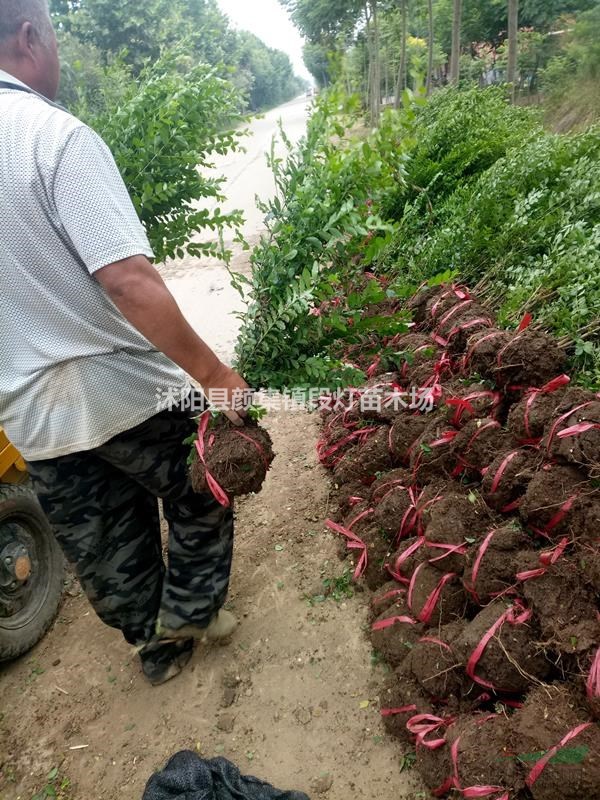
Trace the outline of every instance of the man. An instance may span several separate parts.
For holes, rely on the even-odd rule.
[[[0,0],[0,397],[0,423],[27,460],[34,486],[59,540],[98,616],[138,649],[145,675],[155,685],[175,676],[190,657],[195,638],[215,639],[229,635],[236,624],[232,614],[221,610],[228,590],[233,538],[233,514],[208,497],[191,492],[186,463],[189,450],[182,442],[194,429],[189,411],[157,407],[157,387],[186,392],[189,386],[184,370],[206,389],[226,389],[230,397],[248,387],[241,377],[222,363],[189,326],[149,259],[154,255],[109,150],[95,133],[53,103],[60,82],[57,46],[46,0]],[[161,499],[169,527],[168,570],[162,558],[157,497]]]

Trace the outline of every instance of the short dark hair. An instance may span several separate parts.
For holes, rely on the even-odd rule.
[[[40,37],[46,41],[52,29],[48,4],[48,0],[0,0],[0,45],[17,33],[23,23],[30,22]]]

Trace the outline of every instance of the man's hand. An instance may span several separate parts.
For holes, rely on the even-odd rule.
[[[244,412],[233,410],[234,393],[240,393],[249,388],[247,383],[234,371],[222,363],[211,349],[195,332],[183,316],[176,302],[158,273],[146,257],[140,255],[106,266],[95,273],[96,278],[122,314],[147,340],[176,363],[202,385],[207,394],[212,390],[225,390],[230,410],[225,412],[234,424],[242,425]]]
[[[226,404],[229,410],[223,411],[233,424],[239,426],[243,425],[247,410],[243,405],[249,401],[248,393],[249,387],[246,381],[233,370],[220,362],[219,365],[213,374],[208,377],[202,385],[205,392],[210,395],[211,390],[226,390],[227,394]]]

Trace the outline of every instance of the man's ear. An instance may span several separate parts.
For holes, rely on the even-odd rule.
[[[17,33],[16,42],[18,53],[21,57],[34,57],[35,53],[35,48],[39,41],[39,38],[31,22],[25,21],[21,26]]]

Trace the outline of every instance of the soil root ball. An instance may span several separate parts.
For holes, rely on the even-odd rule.
[[[431,373],[440,351],[440,347],[431,337],[423,334],[408,334],[398,343],[398,367],[401,385],[405,387],[417,384],[414,379],[422,374],[422,368],[426,367]]]
[[[378,616],[395,608],[401,610],[397,613],[402,613],[406,608],[405,600],[406,596],[406,587],[395,581],[388,581],[375,591],[371,599],[370,606],[371,615],[374,621]]]
[[[272,462],[275,457],[270,436],[266,429],[250,421],[241,428],[234,426],[224,415],[220,415],[209,422],[207,430],[203,435],[204,449],[204,464],[197,453],[191,468],[191,481],[194,492],[205,493],[211,491],[207,477],[207,471],[230,499],[260,491]]]
[[[408,401],[402,393],[400,386],[400,376],[396,373],[384,373],[370,379],[361,390],[361,395],[357,403],[360,414],[364,419],[378,422],[391,423],[399,413],[404,413],[405,409],[403,404]]]
[[[442,701],[451,695],[459,697],[464,683],[463,674],[464,665],[452,647],[452,643],[460,634],[465,623],[461,620],[442,627],[439,631],[430,632],[419,639],[405,661],[405,665],[416,679],[423,690],[438,702]]]
[[[435,714],[431,699],[423,691],[417,682],[403,664],[391,673],[384,684],[380,697],[381,714],[385,728],[389,734],[405,742],[412,742],[412,735],[405,726],[409,719],[418,714]]]
[[[466,596],[459,577],[452,573],[442,573],[434,567],[427,563],[422,563],[416,569],[411,578],[407,594],[407,604],[412,616],[428,628],[438,627],[463,617],[466,604]]]
[[[411,474],[408,470],[399,468],[382,473],[372,484],[370,488],[370,496],[372,504],[376,505],[382,500],[389,491],[397,487],[410,486],[412,482],[412,478]]]
[[[395,462],[401,464],[408,464],[410,460],[410,456],[417,445],[419,439],[426,429],[433,421],[432,415],[421,415],[406,413],[398,415],[391,428],[389,436],[389,447],[392,455]]]
[[[541,632],[545,642],[549,648],[562,654],[584,653],[600,642],[600,622],[597,618],[594,596],[583,584],[581,578],[581,566],[576,557],[563,556],[555,564],[547,568],[546,574],[524,581],[522,590],[525,597],[539,621]]]
[[[487,604],[494,598],[516,583],[516,574],[521,570],[537,566],[537,553],[530,559],[523,559],[523,549],[531,545],[531,541],[517,521],[510,521],[505,525],[490,529],[481,540],[467,551],[465,558],[465,568],[463,576],[463,584],[475,603],[482,606]]]
[[[566,353],[558,344],[555,338],[541,331],[527,329],[519,333],[512,335],[507,343],[498,351],[494,372],[496,383],[500,386],[541,387],[565,371],[567,363]]]
[[[453,427],[460,428],[472,419],[481,419],[486,418],[497,419],[503,400],[502,394],[483,383],[470,383],[462,381],[455,381],[445,387],[443,391],[443,411],[448,421]]]
[[[424,634],[424,626],[413,619],[408,608],[400,603],[389,611],[382,612],[373,623],[371,629],[371,642],[374,649],[380,653],[386,662],[392,666],[400,666],[419,637]]]
[[[375,511],[375,518],[377,523],[385,533],[391,537],[394,541],[399,537],[402,524],[410,510],[412,503],[410,487],[402,486],[395,486],[388,491],[376,506]]]
[[[537,470],[540,458],[536,450],[529,448],[521,448],[497,456],[486,471],[483,482],[483,495],[486,502],[491,508],[502,513],[506,513],[517,508]]]
[[[522,519],[535,531],[547,538],[554,538],[565,535],[577,538],[582,534],[581,527],[585,510],[586,494],[589,490],[586,485],[586,476],[574,467],[548,464],[532,478],[519,508]]]
[[[474,681],[485,688],[505,693],[521,693],[527,690],[533,681],[546,679],[551,666],[537,644],[539,632],[533,618],[522,612],[522,607],[511,605],[501,600],[495,600],[481,611],[467,626],[455,644],[457,651],[467,664],[467,672]]]
[[[524,397],[511,408],[508,417],[508,429],[519,444],[536,444],[542,439],[545,430],[555,415],[556,409],[565,395],[565,389],[560,387],[555,389],[548,390],[540,389],[531,389],[525,393]]]
[[[426,428],[411,451],[410,458],[410,464],[414,479],[422,484],[426,484],[433,480],[450,477],[454,467],[454,458],[451,447],[452,441],[457,432],[446,423],[442,421],[435,421]]]
[[[363,442],[350,448],[339,461],[334,470],[334,480],[338,485],[355,481],[363,481],[374,478],[377,472],[384,471],[391,467],[391,458],[389,450],[388,435],[389,430],[387,426],[379,428],[367,436]]]
[[[465,354],[462,361],[462,365],[464,373],[478,374],[487,379],[494,379],[497,363],[498,353],[507,345],[511,338],[511,334],[504,330],[492,328],[485,330],[478,331],[468,337],[465,350]]]
[[[461,354],[465,351],[469,337],[478,332],[492,329],[493,322],[490,312],[481,305],[473,301],[465,301],[454,306],[442,315],[435,332],[446,341],[451,352],[455,354]]]
[[[425,286],[409,299],[406,304],[406,308],[411,314],[413,321],[418,324],[424,323],[428,315],[428,305],[448,289],[444,286],[435,286],[433,287]]]
[[[388,581],[389,575],[385,567],[389,560],[390,554],[390,545],[389,541],[381,532],[376,524],[371,526],[361,534],[362,540],[366,546],[367,550],[367,562],[362,576],[368,588],[374,591],[378,589]]]
[[[499,422],[493,419],[474,419],[468,422],[460,431],[452,443],[452,447],[456,461],[455,474],[465,474],[474,478],[481,476],[499,454],[507,452],[514,447],[515,443],[510,434],[502,429]]]
[[[329,499],[330,513],[330,517],[336,521],[341,521],[349,515],[357,505],[365,503],[369,500],[370,488],[363,483],[357,482],[353,482],[339,486],[335,486],[331,489]]]
[[[441,291],[428,299],[426,306],[425,324],[434,329],[438,327],[446,315],[450,312],[459,313],[475,303],[466,287],[454,286],[445,286]]]
[[[589,718],[581,708],[570,687],[563,685],[554,685],[549,687],[536,687],[528,696],[523,707],[513,715],[515,729],[518,759],[522,762],[528,787],[534,800],[597,800],[600,796],[600,728],[595,724],[589,724]]]
[[[388,565],[390,571],[395,577],[397,581],[401,583],[407,588],[411,577],[418,566],[429,558],[431,554],[426,545],[426,541],[424,537],[411,537],[402,542],[399,547],[390,557]]]
[[[600,395],[575,388],[567,391],[562,402],[556,407],[554,417],[547,425],[544,443],[547,453],[571,463],[594,469],[594,473],[600,469]]]
[[[435,502],[431,502],[423,511],[423,523],[432,566],[445,572],[455,572],[462,575],[465,555],[470,544],[475,544],[484,534],[491,523],[489,511],[479,495],[475,492],[462,492],[450,489],[439,496]]]

